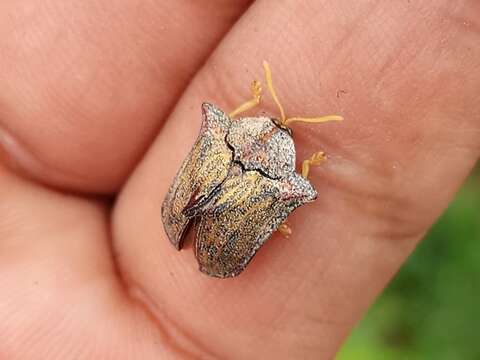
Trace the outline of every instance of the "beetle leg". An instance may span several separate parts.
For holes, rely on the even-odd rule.
[[[289,225],[285,222],[281,224],[280,224],[278,228],[277,229],[283,236],[287,238],[292,234],[292,230]]]
[[[253,108],[259,104],[261,100],[262,92],[262,88],[260,82],[256,80],[254,80],[251,85],[250,90],[253,98],[247,101],[242,104],[229,114],[230,118],[232,118]]]
[[[320,164],[326,160],[327,159],[326,154],[322,151],[315,153],[308,159],[303,161],[302,166],[302,175],[304,178],[308,178],[309,173],[310,169],[311,166],[315,166]]]

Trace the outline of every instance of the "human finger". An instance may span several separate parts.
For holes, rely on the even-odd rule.
[[[3,1],[0,5],[0,83],[0,144],[9,155],[12,163],[25,173],[48,184],[82,192],[110,193],[117,190],[153,138],[181,92],[212,49],[248,4],[249,0],[235,1],[116,1],[105,3],[91,0],[79,2],[56,0],[41,1],[23,0],[19,1]]]
[[[183,339],[194,339],[198,347],[219,357],[331,358],[349,330],[405,259],[448,202],[479,156],[480,147],[477,99],[480,74],[478,40],[473,14],[479,8],[475,2],[438,0],[427,5],[416,3],[288,1],[274,7],[267,1],[256,2],[224,40],[189,87],[145,158],[130,179],[117,205],[114,226],[116,252],[129,285],[152,309],[158,318],[172,318]],[[292,115],[338,113],[347,119],[341,124],[295,126],[294,133],[300,160],[319,150],[325,150],[331,159],[312,173],[312,181],[318,188],[319,198],[316,203],[301,208],[290,217],[294,233],[289,240],[273,237],[264,245],[245,272],[233,280],[211,279],[198,272],[193,254],[189,251],[176,252],[166,237],[160,219],[160,206],[175,174],[197,136],[200,124],[199,104],[204,101],[215,102],[228,112],[247,97],[246,85],[254,78],[261,78],[261,59],[269,59],[276,74],[276,84],[287,112]],[[266,108],[272,113],[275,109],[270,103]]]

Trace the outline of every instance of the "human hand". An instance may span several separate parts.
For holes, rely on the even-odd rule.
[[[4,153],[0,176],[0,359],[71,359],[246,358],[327,359],[333,357],[344,338],[450,200],[480,155],[480,61],[479,2],[436,0],[426,4],[412,1],[256,1],[245,14],[249,1],[110,1],[8,0],[0,3],[0,140]],[[199,273],[192,251],[175,252],[162,230],[160,206],[172,179],[196,137],[201,120],[200,103],[209,100],[229,111],[248,97],[248,86],[253,78],[261,78],[261,60],[268,59],[274,69],[276,86],[288,113],[309,115],[339,113],[346,119],[342,124],[299,125],[294,128],[299,160],[320,149],[329,153],[330,161],[312,171],[311,178],[320,195],[315,203],[302,207],[288,218],[294,232],[288,240],[274,234],[244,273],[235,279],[217,280]],[[265,109],[274,112],[274,107],[266,100]]]

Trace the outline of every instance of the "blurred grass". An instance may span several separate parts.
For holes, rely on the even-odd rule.
[[[340,351],[336,360],[364,360],[423,360],[427,359],[444,360],[480,360],[480,168],[478,166],[446,211],[412,255],[351,335]]]

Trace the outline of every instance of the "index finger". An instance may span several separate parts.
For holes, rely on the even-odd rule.
[[[234,348],[238,357],[331,358],[348,331],[408,255],[426,230],[443,209],[478,157],[480,150],[477,95],[480,90],[478,35],[462,26],[477,5],[470,2],[437,1],[428,4],[395,2],[345,2],[286,2],[273,8],[268,1],[258,1],[233,29],[189,87],[145,158],[130,179],[117,205],[114,222],[115,244],[121,267],[131,286],[151,308],[160,320],[168,319],[189,340],[221,357],[229,357]],[[234,108],[248,96],[246,89],[251,79],[261,77],[261,59],[269,59],[276,75],[278,91],[289,115],[339,113],[347,119],[342,125],[296,126],[295,135],[300,160],[321,149],[330,154],[330,161],[312,172],[312,180],[319,191],[318,202],[299,209],[291,218],[293,234],[287,241],[275,236],[266,243],[244,273],[232,280],[211,279],[198,272],[193,254],[189,251],[176,252],[164,234],[160,219],[160,205],[176,172],[197,136],[200,124],[199,103],[211,100],[227,111]],[[263,109],[274,111],[271,103]]]

